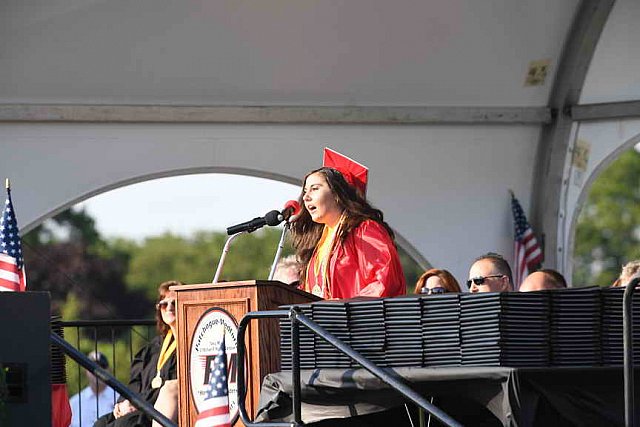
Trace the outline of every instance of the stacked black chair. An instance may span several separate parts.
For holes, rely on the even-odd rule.
[[[389,366],[393,367],[400,366],[422,366],[422,332],[421,309],[420,299],[413,296],[406,297],[386,298],[384,301],[386,325],[385,326],[386,331],[385,362],[384,366]]]
[[[602,364],[606,366],[622,366],[624,362],[623,327],[623,297],[625,288],[620,287],[603,289],[601,293],[602,301],[601,341],[602,351]],[[640,297],[634,297],[632,309],[633,317],[633,347],[634,361],[640,361]]]
[[[597,286],[556,290],[551,293],[551,324],[549,333],[551,345],[551,366],[598,366],[602,364],[600,333],[601,307],[601,290]]]
[[[315,352],[315,334],[304,326],[299,326],[300,352],[300,369],[312,369],[316,367]],[[281,337],[280,341],[281,359],[281,370],[292,370],[291,350],[292,346],[291,326],[291,322],[289,318],[280,319],[280,329]],[[302,313],[311,319],[312,315],[312,309],[310,305],[297,305]],[[292,305],[286,305],[279,308],[286,309],[290,309]]]
[[[385,357],[385,322],[384,301],[381,299],[375,299],[352,300],[348,300],[346,304],[349,315],[349,324],[351,343],[352,348],[377,365],[384,363]],[[358,363],[352,360],[351,367],[359,367]]]
[[[298,306],[304,314],[375,364],[382,367],[495,366],[525,367],[566,366],[617,366],[623,364],[623,337],[622,304],[624,288],[601,289],[597,287],[590,287],[526,293],[496,293],[425,295],[378,299],[361,298],[339,301],[323,301]],[[358,367],[357,363],[314,334],[302,325],[300,331],[301,369]],[[281,370],[291,370],[291,342],[290,319],[281,319]],[[634,359],[640,361],[640,298],[636,298],[633,305],[634,331]]]
[[[460,295],[461,304],[460,325],[462,365],[473,366],[493,366],[536,367],[547,366],[549,361],[549,348],[547,335],[549,314],[548,297],[546,293],[527,294],[511,293],[480,293]]]
[[[52,344],[50,346],[50,357],[51,361],[50,366],[50,375],[52,384],[66,384],[67,380],[66,373],[66,358],[61,348]],[[61,316],[50,316],[50,330],[64,340],[64,331],[61,322]]]
[[[322,301],[311,304],[311,319],[349,346],[351,342],[349,328],[347,305],[344,303],[336,301]],[[336,349],[326,341],[322,339],[316,338],[314,343],[316,366],[319,368],[349,368],[351,365],[350,358]]]
[[[460,330],[460,303],[459,294],[443,294],[426,296],[420,298],[422,309],[421,329],[422,333],[423,366],[427,367],[438,366],[457,366],[461,364]]]

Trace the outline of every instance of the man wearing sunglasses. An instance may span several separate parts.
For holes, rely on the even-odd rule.
[[[467,280],[467,285],[471,293],[484,292],[507,292],[513,290],[512,281],[512,274],[511,269],[508,263],[501,255],[494,253],[488,253],[477,258],[472,265],[469,272],[469,280]]]

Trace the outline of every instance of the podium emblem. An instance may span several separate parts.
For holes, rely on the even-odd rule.
[[[200,318],[194,330],[191,341],[191,346],[189,354],[189,378],[191,393],[198,414],[208,409],[210,402],[206,402],[211,398],[211,384],[219,379],[219,371],[215,362],[218,355],[224,332],[225,349],[227,362],[226,373],[229,413],[232,426],[239,415],[237,388],[237,350],[238,326],[234,317],[224,309],[218,307],[214,307],[207,310]]]

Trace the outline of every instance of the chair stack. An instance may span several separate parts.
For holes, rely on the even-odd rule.
[[[61,348],[56,345],[50,344],[50,375],[52,384],[66,384],[67,379],[66,372],[66,358]],[[64,330],[61,323],[62,319],[61,316],[50,316],[50,330],[64,340]]]
[[[584,287],[558,290],[551,292],[551,324],[549,333],[551,345],[551,366],[600,366],[602,361],[600,334],[601,304],[601,290],[597,287]]]
[[[614,366],[623,365],[624,361],[623,316],[623,299],[625,288],[609,288],[601,290],[602,304],[601,343],[602,351],[602,364],[605,366]],[[635,295],[632,305],[633,333],[633,340],[634,344],[633,349],[634,362],[640,362],[640,297]]]
[[[384,300],[380,299],[366,299],[362,300],[350,300],[346,302],[347,309],[349,313],[349,327],[350,331],[352,348],[377,365],[382,365],[385,360],[385,323]],[[352,367],[359,367],[358,362],[352,361]]]
[[[414,296],[404,297],[388,298],[384,300],[385,314],[385,339],[386,343],[385,350],[385,361],[383,366],[387,366],[391,367],[396,366],[422,366],[422,331],[421,308],[420,299]]]
[[[623,364],[623,322],[622,305],[624,289],[591,287],[526,293],[493,293],[426,295],[378,299],[361,298],[339,301],[323,301],[298,306],[304,314],[379,367],[501,366],[518,367],[575,366],[617,366]],[[301,369],[360,367],[357,363],[301,325],[300,330]],[[290,319],[281,319],[281,357],[283,370],[291,370],[291,342]],[[634,331],[634,359],[640,362],[640,297],[636,297],[633,305]]]
[[[316,366],[314,341],[315,343],[315,336],[312,331],[303,326],[299,326],[300,354],[300,369],[314,369]],[[280,332],[281,370],[292,370],[292,365],[291,352],[292,348],[291,321],[289,318],[280,318]],[[302,313],[311,319],[312,315],[312,307],[309,305],[297,305]],[[293,305],[286,305],[279,308],[286,309],[290,309]]]
[[[463,294],[460,298],[460,324],[462,365],[471,366],[493,366],[536,367],[547,366],[549,361],[549,347],[547,334],[549,313],[548,297],[546,293],[531,294],[505,293],[480,293],[478,294]]]
[[[351,344],[349,324],[349,317],[346,304],[335,301],[320,301],[312,305],[312,320],[320,325],[347,345]],[[325,340],[316,338],[314,343],[316,367],[321,368],[349,368],[351,365],[351,359],[345,354],[339,351]]]
[[[459,330],[460,326],[460,301],[459,294],[444,294],[427,296],[420,298],[422,309],[422,319],[421,323],[423,358],[423,366],[427,367],[440,366],[457,366],[461,364],[460,338]]]

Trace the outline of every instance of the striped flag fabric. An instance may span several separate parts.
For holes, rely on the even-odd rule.
[[[222,330],[222,339],[215,358],[209,363],[213,364],[204,402],[196,420],[195,427],[231,427],[229,404],[227,372],[227,359],[224,336],[226,335]]]
[[[26,277],[24,269],[24,263],[18,226],[12,202],[10,189],[7,180],[7,196],[2,214],[0,218],[0,291],[25,291],[26,287]]]
[[[512,210],[514,221],[514,265],[515,269],[514,274],[514,290],[517,290],[524,279],[529,273],[537,269],[543,258],[542,250],[527,220],[520,204],[512,192]]]

